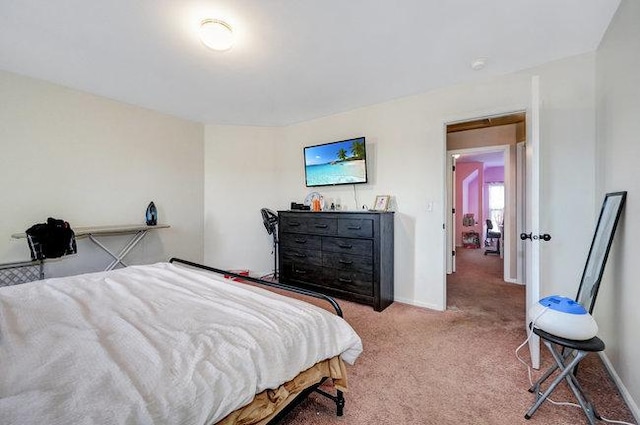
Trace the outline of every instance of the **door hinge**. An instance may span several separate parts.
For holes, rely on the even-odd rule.
[[[456,213],[456,209],[454,208],[452,208],[452,214],[455,214]]]
[[[456,167],[454,164],[452,167],[452,171],[456,172],[454,171],[456,171]]]
[[[455,256],[456,255],[456,251],[452,251],[452,256]]]

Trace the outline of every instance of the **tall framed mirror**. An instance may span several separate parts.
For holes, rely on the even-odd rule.
[[[606,193],[602,206],[585,266],[576,299],[585,309],[592,313],[605,266],[620,216],[625,203],[627,191]]]

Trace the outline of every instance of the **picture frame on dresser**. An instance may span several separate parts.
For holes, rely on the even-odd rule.
[[[388,207],[389,207],[390,195],[377,195],[375,199],[374,205],[372,209],[372,211],[387,211]]]

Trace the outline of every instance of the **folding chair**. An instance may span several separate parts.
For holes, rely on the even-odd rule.
[[[556,363],[547,370],[538,381],[529,388],[529,392],[536,393],[536,400],[534,404],[525,415],[525,419],[529,419],[560,383],[565,380],[569,386],[588,419],[589,424],[595,424],[595,419],[601,419],[594,406],[584,392],[575,375],[579,363],[588,353],[603,351],[605,347],[604,341],[596,337],[583,341],[570,340],[553,335],[534,327],[533,332],[539,336],[552,355]],[[543,394],[541,391],[541,386],[558,368],[560,372]]]

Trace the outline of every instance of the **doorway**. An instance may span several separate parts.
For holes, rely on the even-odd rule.
[[[509,161],[509,145],[468,149],[454,150],[448,152],[455,162],[455,171],[450,184],[454,186],[451,198],[453,215],[452,220],[452,249],[455,253],[451,273],[460,271],[462,256],[475,258],[474,264],[480,267],[483,263],[501,264],[494,274],[506,281],[515,282],[511,268],[512,244],[507,232],[510,228],[511,216],[507,207],[511,200],[506,196],[514,182],[509,178],[513,165]]]
[[[447,125],[447,159],[453,166],[447,181],[447,191],[451,206],[451,215],[447,232],[448,246],[447,254],[451,254],[451,261],[447,261],[447,274],[470,271],[457,269],[461,267],[473,267],[477,272],[486,267],[483,272],[491,271],[492,277],[504,282],[523,284],[521,245],[517,237],[524,225],[523,220],[522,165],[518,163],[518,153],[526,136],[525,112],[519,112],[502,116],[479,119]]]

